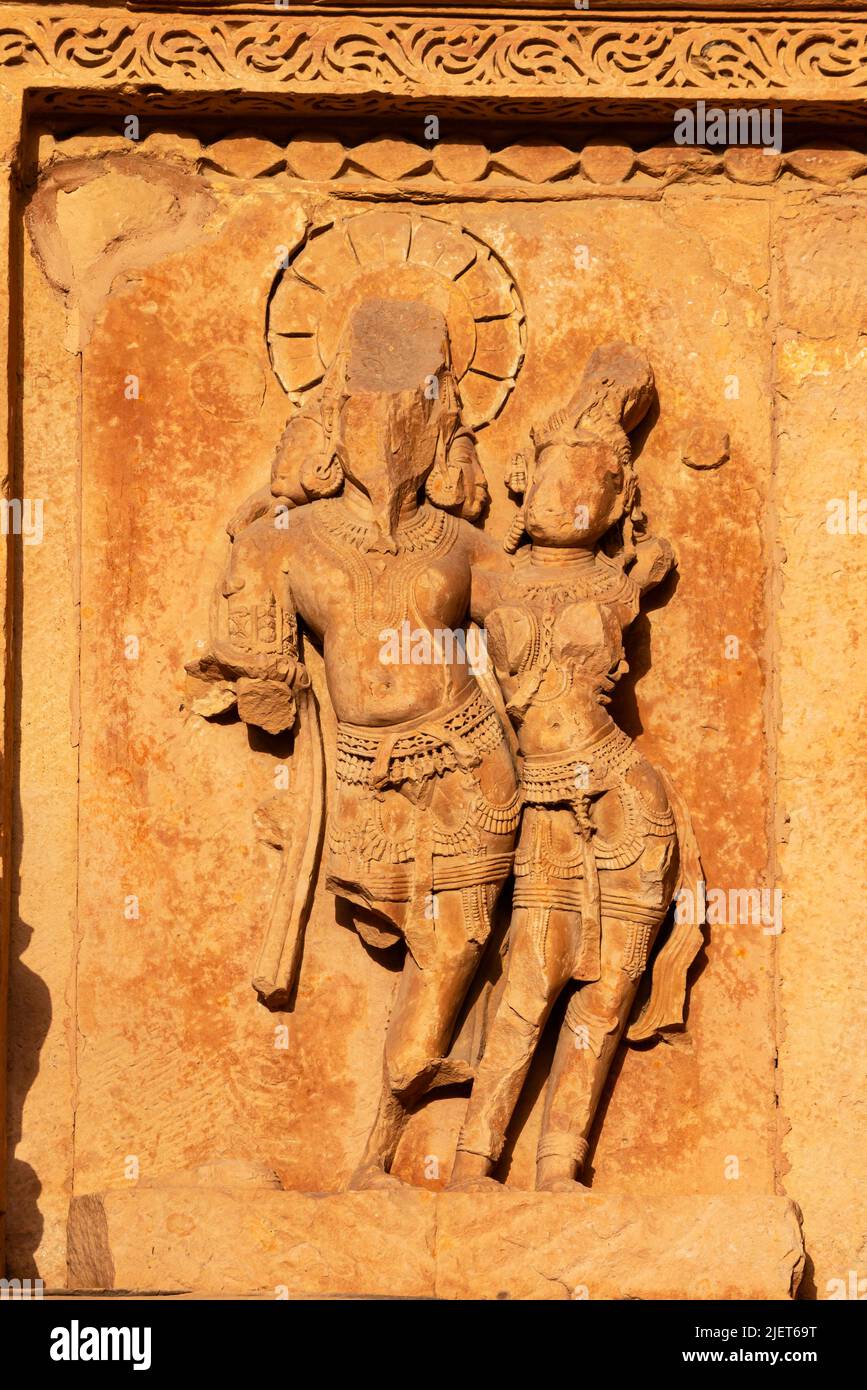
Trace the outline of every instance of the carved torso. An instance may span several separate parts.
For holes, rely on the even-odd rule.
[[[552,565],[536,565],[528,549],[519,556],[513,577],[502,587],[500,601],[487,618],[488,648],[498,680],[506,696],[508,709],[518,729],[521,751],[528,755],[577,750],[595,741],[614,725],[604,706],[617,679],[627,669],[623,657],[622,633],[637,615],[641,593],[620,564],[600,554],[579,565],[565,561]]]
[[[396,550],[388,549],[377,531],[360,523],[341,498],[321,500],[290,514],[282,530],[266,518],[247,529],[235,544],[228,586],[236,590],[229,604],[248,606],[255,591],[263,602],[272,591],[279,611],[297,610],[310,632],[322,642],[329,692],[338,719],[360,725],[381,726],[419,717],[459,695],[472,681],[467,662],[439,636],[446,630],[461,631],[469,610],[471,555],[467,524],[428,503],[396,531]],[[400,660],[389,660],[389,640],[399,643]]]

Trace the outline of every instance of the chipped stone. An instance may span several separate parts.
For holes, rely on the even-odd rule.
[[[727,462],[730,456],[730,442],[729,435],[722,427],[703,420],[694,420],[688,427],[681,454],[682,462],[689,467],[697,470],[714,469]]]
[[[581,153],[581,171],[585,177],[598,184],[612,184],[626,181],[635,164],[635,155],[631,148],[623,145],[600,140],[588,142]]]
[[[867,170],[867,156],[842,145],[829,142],[809,144],[785,156],[786,167],[809,180],[833,185],[844,183]]]
[[[743,147],[731,147],[724,152],[723,161],[726,174],[736,182],[755,185],[763,185],[773,183],[780,175],[783,165],[783,158],[771,148]]]

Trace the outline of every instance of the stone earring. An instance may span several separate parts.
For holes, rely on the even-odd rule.
[[[306,462],[301,471],[301,482],[304,489],[311,498],[320,498],[332,496],[339,492],[343,485],[345,475],[336,450],[321,455],[313,465]]]
[[[441,435],[437,450],[437,457],[425,484],[425,491],[429,500],[437,506],[446,509],[458,506],[463,500],[463,477],[460,464],[450,464],[447,449]]]
[[[514,554],[520,546],[525,536],[525,519],[523,503],[518,509],[503,543],[504,550],[509,554]]]

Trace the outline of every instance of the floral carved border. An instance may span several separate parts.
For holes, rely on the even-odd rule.
[[[705,94],[815,100],[860,97],[867,91],[867,21],[784,20],[696,21],[669,19],[553,19],[496,17],[489,19],[333,16],[237,17],[94,14],[91,25],[79,10],[42,15],[27,12],[0,24],[0,69],[7,78],[21,72],[26,85],[46,86],[59,77],[65,85],[101,87],[158,81],[175,91],[217,86],[299,93],[375,91],[383,95],[460,99],[472,96],[521,100]]]

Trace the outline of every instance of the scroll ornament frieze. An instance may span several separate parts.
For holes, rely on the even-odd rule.
[[[561,97],[581,87],[586,97],[632,91],[781,92],[790,87],[805,97],[867,88],[867,25],[861,22],[830,23],[817,20],[761,19],[712,23],[672,19],[554,19],[493,17],[484,20],[335,17],[297,18],[103,15],[86,24],[79,13],[18,16],[0,26],[0,67],[84,78],[88,84],[161,80],[181,90],[203,84],[287,87],[299,92],[333,88],[346,92],[373,87],[397,93],[425,92],[453,95],[508,93],[528,98]]]

